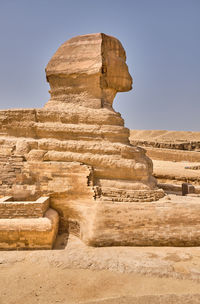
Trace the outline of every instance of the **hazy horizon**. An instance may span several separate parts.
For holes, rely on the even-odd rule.
[[[19,108],[33,108],[43,107],[49,98],[49,86],[46,80],[45,67],[52,56],[62,43],[74,36],[91,33],[101,32],[114,36],[120,40],[126,52],[129,71],[133,79],[133,90],[125,93],[118,93],[114,101],[114,109],[121,113],[127,127],[131,129],[147,129],[200,131],[199,119],[200,107],[200,62],[199,58],[200,50],[200,0],[125,0],[121,1],[117,0],[98,1],[90,0],[60,0],[56,2],[52,0],[17,0],[0,0],[0,32],[1,36],[0,49],[0,109]]]

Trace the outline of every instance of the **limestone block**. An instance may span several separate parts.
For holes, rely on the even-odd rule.
[[[31,148],[28,143],[25,139],[21,140],[18,140],[16,143],[16,154],[19,155],[25,155],[29,152]]]
[[[83,239],[87,244],[95,246],[127,246],[200,246],[200,220],[199,216],[200,208],[200,198],[190,197],[177,197],[171,194],[168,198],[164,198],[156,202],[132,203],[112,203],[96,204],[93,217],[88,218],[88,221],[82,223],[80,229],[85,233],[80,233]]]
[[[49,207],[49,197],[41,197],[34,202],[28,201],[13,201],[13,198],[8,196],[0,199],[0,219],[23,218],[34,218],[43,217],[45,213]]]
[[[26,156],[26,160],[30,161],[34,161],[38,162],[39,161],[43,161],[45,153],[46,153],[45,151],[41,150],[37,149],[39,150],[37,150],[34,149],[30,151]]]
[[[0,249],[6,250],[21,249],[52,249],[57,233],[59,220],[58,213],[52,209],[48,209],[44,217],[39,218],[13,219],[0,219]]]

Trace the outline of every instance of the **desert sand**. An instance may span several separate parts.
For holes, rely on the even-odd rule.
[[[0,251],[0,304],[22,304],[26,303],[33,304],[38,303],[49,304],[60,303],[64,304],[87,303],[102,303],[109,304],[120,303],[125,304],[132,303],[153,303],[200,303],[200,251],[198,247],[190,248],[160,247],[118,247],[96,248],[86,246],[81,240],[73,236],[68,239],[67,234],[63,234],[56,242],[54,250],[24,251],[12,251],[8,252],[4,251]]]

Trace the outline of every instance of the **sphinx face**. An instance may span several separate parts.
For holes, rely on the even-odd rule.
[[[106,80],[108,88],[112,88],[116,90],[118,92],[123,92],[128,91],[132,89],[132,78],[129,73],[128,68],[125,61],[121,58],[116,56],[108,56],[106,59],[107,71]]]
[[[104,37],[102,45],[102,55],[103,69],[104,85],[108,88],[110,88],[116,90],[116,92],[121,92],[128,91],[132,89],[132,78],[129,73],[127,64],[126,63],[126,55],[124,50],[120,42],[116,38],[104,35],[107,37]]]

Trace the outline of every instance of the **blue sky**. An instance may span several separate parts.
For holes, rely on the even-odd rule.
[[[200,0],[80,0],[0,0],[0,109],[13,108],[27,108],[42,107],[49,99],[49,88],[45,78],[45,67],[52,55],[63,42],[74,36],[83,34],[101,32],[117,37],[122,43],[126,51],[129,70],[134,82],[132,91],[125,93],[118,93],[114,103],[114,108],[121,113],[125,121],[126,126],[132,129],[159,129],[200,131],[200,5]]]

